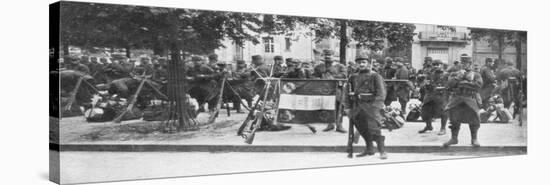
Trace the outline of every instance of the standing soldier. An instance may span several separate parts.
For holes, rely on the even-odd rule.
[[[232,74],[232,78],[237,81],[243,81],[242,83],[233,86],[234,90],[238,93],[239,96],[247,101],[248,108],[252,106],[252,99],[254,95],[253,92],[253,82],[252,84],[250,80],[251,74],[250,69],[248,69],[246,64],[244,60],[237,60],[236,63],[237,64],[236,69]],[[234,98],[233,100],[233,104],[237,110],[238,113],[242,112],[241,105],[242,104],[240,104],[242,100],[238,98]]]
[[[309,78],[309,77],[306,71],[303,69],[302,68],[301,62],[297,59],[292,59],[289,63],[287,69],[286,67],[286,71],[282,76],[282,78],[289,78],[300,79]]]
[[[313,78],[328,79],[346,79],[347,71],[345,66],[339,63],[333,62],[332,56],[334,52],[331,50],[323,50],[324,60],[323,58],[324,63],[316,65],[314,68]],[[336,120],[336,132],[345,133],[347,132],[344,129],[340,120]],[[329,131],[335,128],[334,123],[330,123],[323,131]],[[340,104],[342,100],[337,98],[336,105],[336,112],[340,112]],[[341,88],[339,88],[336,93],[336,97],[340,97],[341,97],[340,93],[342,93]]]
[[[263,58],[259,55],[256,55],[252,56],[252,62],[253,66],[251,66],[252,68],[253,77],[256,77],[253,79],[261,78],[265,78],[270,76],[270,71],[271,71],[269,66],[265,64]]]
[[[283,64],[283,57],[279,55],[278,55],[274,57],[274,58],[273,77],[277,77],[276,78],[280,77],[285,73],[286,69]]]
[[[486,58],[485,62],[485,66],[482,67],[481,70],[480,74],[484,83],[480,91],[482,102],[484,106],[481,106],[485,108],[485,105],[487,105],[488,101],[492,94],[496,86],[496,77],[494,73],[492,68],[493,66],[493,60],[490,58]]]
[[[514,63],[510,61],[506,61],[502,59],[501,62],[505,63],[506,66],[502,67],[496,74],[496,79],[498,82],[499,86],[498,90],[502,96],[504,100],[504,104],[505,108],[509,108],[514,100],[518,100],[519,96],[520,85],[519,82],[523,79],[522,75],[520,71],[514,67]],[[516,101],[516,104],[521,102],[520,101]],[[513,111],[517,112],[518,110]]]
[[[380,112],[383,108],[386,94],[385,84],[382,76],[370,70],[371,65],[366,57],[359,56],[357,62],[359,66],[358,72],[352,75],[349,80],[352,92],[350,92],[346,103],[346,107],[352,110],[346,109],[347,115],[350,115],[350,119],[355,120],[355,126],[365,141],[366,145],[366,150],[362,153],[357,155],[357,157],[361,157],[369,155],[374,155],[374,151],[372,141],[376,141],[381,160],[382,159],[387,159],[387,155],[385,152],[385,137],[382,135],[380,126],[381,124],[382,116]],[[350,97],[354,97],[351,100]]]
[[[437,135],[444,135],[446,132],[446,128],[445,128],[448,117],[444,110],[447,103],[448,97],[445,86],[447,82],[448,78],[447,74],[442,68],[442,61],[437,59],[432,62],[433,69],[425,81],[422,87],[424,94],[424,98],[422,102],[422,109],[421,113],[422,119],[426,124],[425,128],[419,131],[419,133],[424,133],[433,130],[432,123],[432,119],[439,117],[441,118],[441,124],[440,131]]]
[[[423,68],[425,71],[425,67],[426,69],[429,65],[430,67],[433,61],[432,57],[428,56],[424,58]]]
[[[399,83],[394,85],[396,85],[395,90],[395,92],[398,98],[399,102],[401,106],[401,112],[403,118],[404,113],[405,114],[407,102],[409,101],[410,96],[410,92],[414,87],[412,83],[413,82],[408,81],[410,76],[409,75],[409,70],[404,66],[402,62],[404,60],[400,57],[397,57],[396,60],[397,62],[395,64],[397,69],[395,74],[395,78],[399,80],[407,80],[407,82],[405,83]]]
[[[464,55],[461,57],[462,65],[462,69],[454,74],[451,74],[448,81],[447,86],[450,92],[450,98],[445,110],[449,112],[451,134],[452,133],[451,139],[443,144],[444,148],[458,143],[458,134],[460,129],[461,123],[468,123],[470,128],[471,140],[472,147],[480,147],[477,137],[478,130],[480,126],[479,107],[481,99],[480,100],[479,91],[483,84],[483,82],[480,74],[473,71],[472,68],[472,63],[469,57]]]

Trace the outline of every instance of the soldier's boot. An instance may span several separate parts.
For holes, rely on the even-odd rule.
[[[340,122],[340,124],[336,124],[336,132],[343,133],[347,133],[347,132],[343,127],[341,124]]]
[[[335,127],[334,123],[329,123],[325,129],[322,130],[325,132],[330,131],[334,129],[335,129]]]
[[[444,116],[442,116],[441,121],[441,125],[440,130],[438,134],[439,135],[445,135],[446,133],[446,126],[447,118]]]
[[[380,159],[384,159],[383,160],[388,158],[387,153],[385,151],[385,136],[379,135],[374,135],[374,136],[376,140],[378,151],[380,154]]]
[[[358,157],[371,156],[375,154],[374,147],[373,143],[372,136],[366,136],[364,139],[366,143],[366,149],[361,153],[356,155],[356,157]]]
[[[470,125],[471,141],[471,145],[474,147],[480,147],[480,143],[478,142],[477,135],[479,127],[478,125]]]
[[[447,148],[448,147],[451,145],[452,145],[458,144],[458,139],[459,127],[452,127],[451,130],[451,139],[443,144],[443,147]]]
[[[432,120],[431,118],[426,120],[426,126],[421,130],[417,132],[421,134],[426,132],[429,131],[433,130],[432,124]]]

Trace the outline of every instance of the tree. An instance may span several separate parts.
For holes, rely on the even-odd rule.
[[[514,46],[516,50],[516,65],[518,69],[522,68],[521,64],[522,59],[521,55],[522,49],[522,43],[526,41],[527,37],[527,33],[523,31],[502,30],[494,29],[474,28],[470,28],[470,33],[471,39],[480,41],[483,40],[489,43],[489,47],[496,47],[499,61],[502,61],[502,57],[504,50],[506,46]]]

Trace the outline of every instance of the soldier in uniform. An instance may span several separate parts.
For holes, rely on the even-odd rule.
[[[521,88],[519,82],[522,81],[522,74],[519,70],[514,67],[514,63],[510,61],[505,61],[503,58],[501,61],[505,63],[506,66],[502,67],[496,74],[496,79],[498,82],[498,90],[502,96],[504,100],[504,104],[505,108],[509,108],[514,100],[519,97],[519,89]]]
[[[193,56],[191,60],[193,64],[193,68],[187,68],[190,70],[186,72],[187,77],[190,81],[191,87],[189,90],[189,94],[193,97],[196,98],[199,104],[199,111],[202,112],[204,111],[204,103],[208,102],[209,106],[209,111],[212,112],[214,111],[217,104],[217,98],[215,98],[218,93],[215,93],[220,89],[216,89],[217,85],[216,81],[214,79],[216,76],[215,71],[207,65],[206,65],[201,57],[197,56]]]
[[[250,69],[248,69],[246,64],[244,60],[237,60],[236,63],[237,64],[236,69],[232,74],[233,81],[234,80],[239,82],[239,84],[232,85],[232,86],[239,96],[247,101],[248,108],[252,106],[252,99],[254,95],[253,90],[253,83],[254,82],[250,81],[251,76],[251,72]],[[233,99],[233,104],[237,110],[237,112],[242,112],[241,106],[240,102],[243,101],[238,98],[234,98],[236,99]]]
[[[480,74],[484,83],[480,91],[482,101],[484,109],[486,104],[487,105],[489,98],[491,98],[493,92],[496,86],[496,77],[494,73],[492,68],[493,66],[493,60],[490,58],[486,58],[485,63],[485,67],[484,65],[481,69]]]
[[[479,95],[479,91],[483,84],[483,82],[480,74],[473,71],[472,68],[472,63],[469,57],[464,55],[461,57],[462,69],[459,71],[455,72],[449,76],[447,87],[450,93],[450,99],[445,109],[448,113],[450,119],[451,139],[443,144],[444,148],[458,143],[458,134],[460,129],[461,123],[468,123],[470,128],[471,140],[472,146],[476,147],[480,146],[477,135],[480,124],[479,108],[481,99]]]
[[[287,67],[285,72],[282,76],[282,78],[295,78],[299,79],[310,78],[309,74],[303,69],[302,68],[301,62],[297,59],[293,59],[293,60],[289,62],[288,67]]]
[[[252,56],[252,62],[253,66],[252,67],[252,71],[254,79],[260,78],[264,78],[269,77],[271,72],[271,68],[267,65],[264,62],[263,58],[259,55],[256,55]]]
[[[273,77],[277,77],[276,78],[280,77],[285,73],[286,69],[283,65],[283,57],[279,55],[278,55],[274,57],[273,75]]]
[[[431,66],[431,65],[433,61],[432,57],[428,56],[424,58],[423,69],[426,70],[424,69],[428,67],[426,66]]]
[[[422,119],[426,124],[425,128],[419,131],[419,133],[424,133],[433,130],[432,123],[432,119],[437,117],[441,118],[441,124],[440,131],[437,135],[444,135],[446,132],[446,125],[448,117],[444,110],[447,103],[448,97],[445,86],[447,82],[448,78],[447,74],[442,68],[442,61],[437,59],[432,62],[433,69],[425,81],[422,87],[424,95],[424,99],[422,101],[422,109],[421,113]]]
[[[461,66],[459,61],[454,61],[453,64],[454,65],[450,67],[447,71],[448,73],[452,73],[455,72],[460,71],[462,67]]]
[[[218,55],[216,54],[210,54],[208,57],[208,65],[211,69],[215,70],[219,70],[217,68],[219,67],[217,66],[218,60]]]
[[[65,68],[69,70],[73,70],[82,72],[86,74],[90,74],[90,72],[89,68],[85,65],[80,63],[79,58],[75,56],[67,56],[69,57],[65,57],[64,61],[66,62]]]
[[[386,94],[385,84],[382,76],[370,70],[371,65],[366,57],[359,56],[357,62],[359,66],[358,72],[350,76],[349,81],[353,92],[349,93],[353,99],[349,99],[350,96],[345,96],[348,97],[345,105],[347,106],[346,112],[355,122],[355,126],[365,141],[366,145],[366,150],[362,153],[357,155],[357,157],[361,157],[369,155],[374,155],[373,141],[377,142],[377,146],[381,159],[387,159],[387,155],[385,151],[385,138],[381,133],[381,129],[380,127],[382,119],[381,111],[384,106],[384,102]]]
[[[345,66],[339,63],[333,62],[332,56],[334,52],[331,50],[324,50],[323,52],[324,60],[323,58],[324,63],[316,65],[314,68],[313,78],[328,79],[345,79],[347,74],[347,70]],[[347,133],[342,126],[341,121],[337,119],[336,124],[336,131],[342,133]],[[335,128],[335,124],[331,123],[322,131],[329,131]],[[340,112],[340,108],[341,99],[337,98],[336,108],[336,112]],[[341,97],[340,93],[342,93],[341,89],[339,88],[336,93],[336,97]]]
[[[411,89],[412,91],[414,87],[412,83],[413,82],[408,81],[405,83],[401,83],[395,84],[396,86],[394,89],[401,107],[401,113],[404,118],[403,114],[405,114],[407,102],[409,101]],[[397,61],[395,64],[397,69],[395,74],[395,78],[399,80],[409,80],[409,70],[405,67],[401,61],[403,61],[401,57],[397,57],[396,60]]]

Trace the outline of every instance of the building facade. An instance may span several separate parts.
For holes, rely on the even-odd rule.
[[[422,65],[425,57],[432,57],[433,60],[438,59],[447,64],[451,65],[454,61],[458,61],[462,54],[466,54],[471,57],[473,52],[472,42],[469,38],[469,29],[466,27],[444,26],[421,24],[416,24],[415,34],[412,46],[411,58],[412,66],[418,69],[422,68]]]

